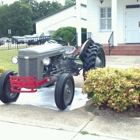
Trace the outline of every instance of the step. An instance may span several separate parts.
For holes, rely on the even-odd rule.
[[[140,55],[140,44],[130,44],[126,45],[127,44],[123,45],[120,45],[113,48],[112,49],[110,53],[110,55]],[[103,49],[104,49],[106,55],[109,55],[109,46],[107,45],[103,45]]]

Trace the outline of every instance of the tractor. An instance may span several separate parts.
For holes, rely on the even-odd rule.
[[[78,47],[65,45],[63,39],[51,39],[46,41],[45,44],[27,48],[18,51],[18,56],[12,57],[12,62],[18,64],[18,72],[10,70],[6,71],[1,75],[0,80],[0,100],[6,104],[14,102],[18,99],[19,95],[24,92],[31,93],[35,92],[40,88],[44,87],[46,88],[51,86],[55,86],[55,92],[54,94],[56,106],[61,110],[65,110],[72,102],[74,97],[75,89],[75,85],[73,76],[79,76],[81,69],[83,72],[83,79],[86,80],[86,72],[91,69],[101,68],[105,67],[106,63],[105,54],[102,45],[93,41],[93,40],[89,38],[84,43],[81,47],[78,53],[74,54],[74,53]]]

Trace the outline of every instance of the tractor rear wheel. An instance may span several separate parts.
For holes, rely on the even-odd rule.
[[[86,72],[91,69],[101,68],[105,67],[106,63],[104,50],[103,49],[101,45],[96,43],[91,43],[87,48],[84,55],[83,64],[83,75],[85,79],[85,72]]]

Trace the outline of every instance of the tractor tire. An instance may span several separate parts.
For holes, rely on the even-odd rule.
[[[83,75],[85,80],[85,74],[88,70],[92,69],[101,68],[105,67],[106,63],[104,50],[103,49],[101,45],[96,43],[91,43],[87,48],[84,55],[83,64]]]
[[[73,77],[69,74],[68,73],[64,73],[60,75],[56,84],[55,91],[55,102],[57,107],[61,110],[65,110],[67,107],[67,106],[71,105],[71,104],[73,100],[75,90],[75,86]]]
[[[13,75],[15,73],[12,71],[7,71],[3,73],[0,78],[0,100],[4,103],[8,103],[15,102],[18,98],[20,93],[11,92],[11,88],[9,75]]]

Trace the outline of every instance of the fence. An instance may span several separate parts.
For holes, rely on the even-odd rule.
[[[8,42],[6,42],[2,45],[0,45],[0,51],[5,50],[15,50],[15,49],[17,50],[30,47],[36,45],[40,45],[44,44],[47,40],[51,39],[51,36],[36,37],[32,37],[26,38],[13,36],[13,38]],[[88,39],[86,38],[90,38],[91,37],[91,33],[89,32],[84,32],[86,33],[82,33],[81,36],[82,40],[82,44]],[[77,34],[75,34],[75,35],[71,41],[70,40],[71,45],[75,45],[73,46],[77,45]]]
[[[16,50],[29,47],[29,45],[25,43],[26,44],[12,44],[12,42],[7,42],[3,45],[0,45],[0,51],[5,50],[13,50],[18,49]]]
[[[36,45],[41,45],[45,43],[45,42],[51,38],[50,36],[44,36],[40,38],[36,37],[25,38],[21,37],[13,37],[12,40],[9,41],[4,43],[3,45],[0,45],[0,50],[11,50],[18,49],[16,50],[26,48]]]

